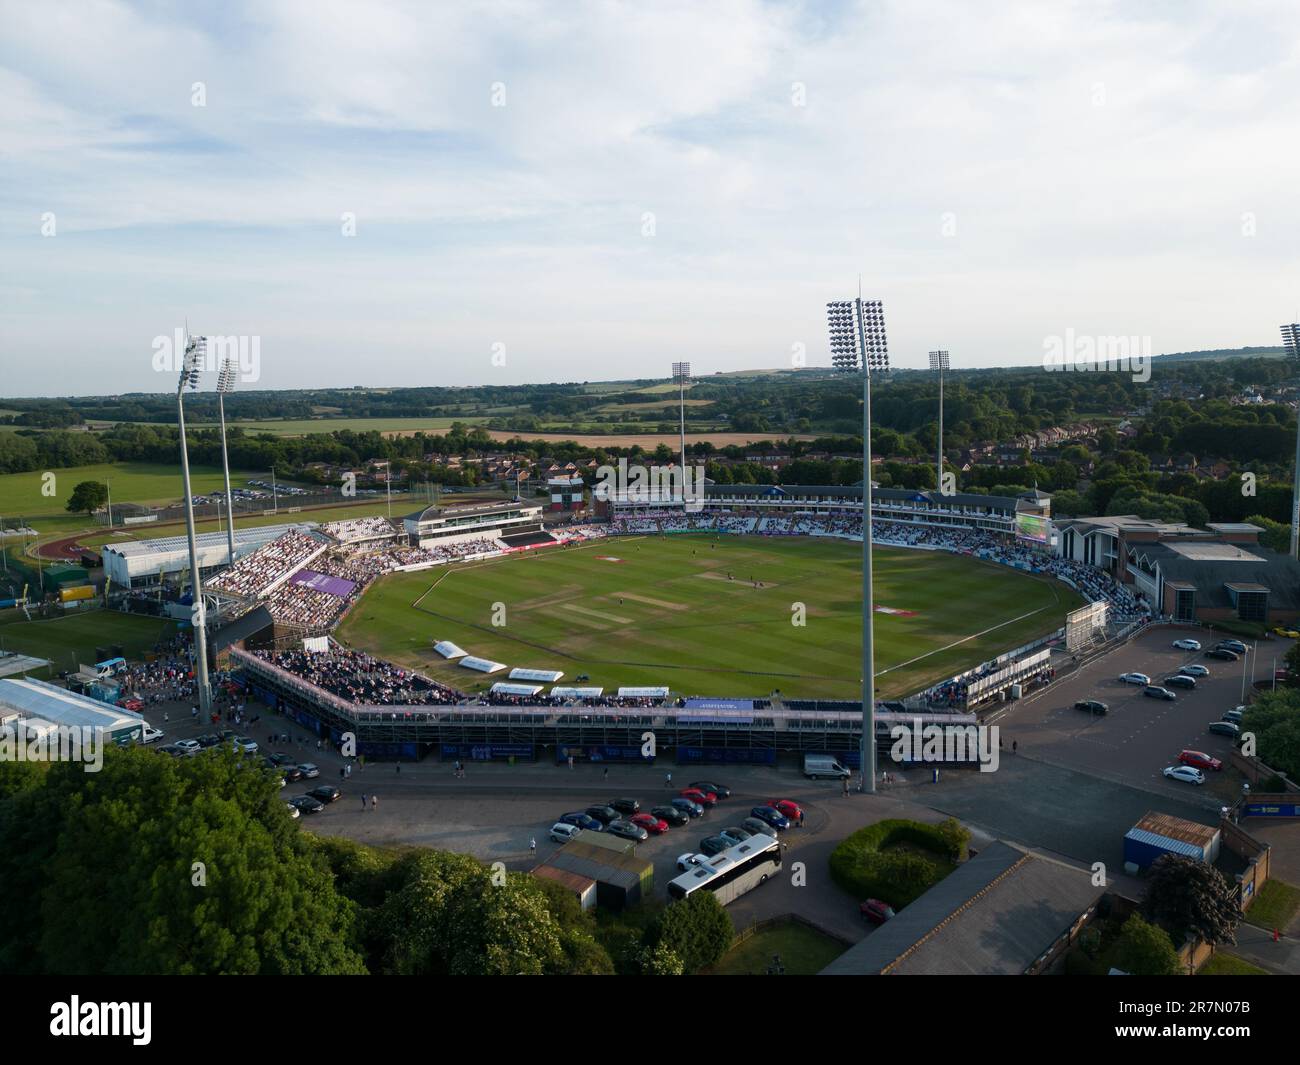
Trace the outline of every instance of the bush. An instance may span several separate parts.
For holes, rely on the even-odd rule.
[[[830,871],[836,882],[857,899],[878,898],[896,908],[906,906],[945,875],[937,864],[921,855],[904,851],[889,853],[886,848],[903,843],[928,851],[951,862],[958,862],[967,856],[970,832],[951,818],[937,826],[903,819],[886,819],[861,829],[847,837],[833,852],[830,858]]]
[[[646,935],[646,946],[652,949],[664,947],[678,959],[686,972],[695,973],[719,961],[733,944],[734,930],[730,917],[712,893],[699,891],[665,908]]]

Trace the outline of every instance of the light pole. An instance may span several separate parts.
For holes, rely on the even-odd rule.
[[[684,420],[684,388],[691,378],[691,364],[687,362],[673,362],[672,367],[672,380],[679,385],[680,415],[680,437],[683,504],[684,510],[687,504],[686,493],[687,478],[686,469],[687,464]]]
[[[888,371],[888,355],[882,303],[878,301],[863,301],[860,295],[856,300],[828,302],[828,326],[833,366],[844,373],[861,372],[863,384],[863,489],[862,640],[862,788],[869,793],[875,793],[874,656],[873,642],[874,628],[872,568],[871,429],[871,371]]]
[[[183,404],[183,396],[187,387],[192,390],[197,388],[206,353],[207,337],[191,337],[186,333],[184,357],[177,392],[178,422],[184,493],[187,536],[193,600],[191,616],[192,626],[195,634],[196,674],[200,710],[205,720],[210,713],[211,705],[206,652],[205,610],[203,605],[201,576],[197,555],[195,526]]]
[[[942,495],[943,491],[944,458],[943,401],[944,373],[949,369],[949,352],[943,350],[929,351],[929,365],[932,372],[937,373],[939,386],[938,407],[938,432],[936,478],[936,488]]]
[[[1300,558],[1300,406],[1297,406],[1297,430],[1291,522],[1290,553],[1292,557]],[[1300,323],[1288,323],[1281,326],[1284,347],[1293,365],[1300,365]]]
[[[237,360],[228,356],[224,361],[218,375],[217,387],[224,479],[227,513],[228,564],[233,565],[235,560],[235,542],[233,512],[233,496],[229,471],[226,425],[224,414],[224,395],[233,391],[238,372]]]

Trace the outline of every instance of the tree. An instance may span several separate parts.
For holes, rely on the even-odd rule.
[[[85,513],[89,518],[93,518],[94,512],[106,504],[108,496],[107,486],[101,483],[93,481],[84,481],[76,485],[65,509],[71,513]]]
[[[730,947],[734,937],[734,930],[730,917],[712,893],[698,890],[681,901],[669,905],[658,917],[647,933],[646,944],[649,948],[665,947],[679,958],[686,972],[696,973],[720,960]]]
[[[1181,943],[1193,936],[1211,944],[1235,943],[1235,929],[1242,916],[1234,887],[1222,873],[1209,863],[1166,853],[1153,864],[1148,874],[1148,887],[1141,912],[1147,919],[1168,930],[1175,941]]]
[[[1180,960],[1168,933],[1163,929],[1147,922],[1135,912],[1125,923],[1114,949],[1114,962],[1117,967],[1132,975],[1178,975],[1182,970]]]
[[[653,947],[643,947],[638,957],[639,968],[642,975],[683,975],[685,970],[682,961],[675,951],[661,942]]]

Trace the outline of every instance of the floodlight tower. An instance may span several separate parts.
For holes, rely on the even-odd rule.
[[[863,456],[862,671],[862,788],[869,793],[875,793],[874,650],[873,646],[874,628],[872,562],[871,438],[871,374],[873,370],[884,372],[889,369],[887,345],[882,302],[864,301],[860,295],[856,300],[828,302],[828,326],[833,366],[844,373],[861,373],[863,384]]]
[[[949,367],[949,352],[942,350],[929,352],[929,364],[931,372],[937,373],[939,386],[938,427],[937,461],[936,474],[936,489],[942,492],[944,467],[943,428],[943,394],[944,376]]]
[[[1300,557],[1300,407],[1297,407],[1297,418],[1296,462],[1293,478],[1293,492],[1291,522],[1290,553],[1292,557]],[[1283,341],[1287,355],[1294,365],[1300,366],[1300,323],[1288,323],[1281,326]]]
[[[211,693],[209,687],[206,646],[206,622],[197,552],[191,483],[188,459],[183,400],[185,389],[197,389],[207,350],[207,338],[190,336],[186,330],[184,352],[177,393],[178,420],[187,534],[193,601],[191,617],[195,635],[196,675],[200,710],[205,720],[211,711]]]
[[[224,395],[233,391],[238,373],[237,359],[227,356],[219,372],[217,386],[224,480],[227,508],[228,564],[233,565],[235,560],[235,547],[232,491],[229,470],[226,427],[224,412]]]
[[[686,453],[684,407],[684,392],[686,385],[691,379],[691,364],[687,362],[673,362],[672,367],[672,380],[679,385],[681,466],[683,504],[684,508],[687,504],[686,494],[686,468],[687,462]]]

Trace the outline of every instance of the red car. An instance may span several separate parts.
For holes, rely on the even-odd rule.
[[[638,813],[629,818],[631,822],[643,828],[652,834],[662,834],[668,831],[669,827],[667,822],[647,813]]]
[[[1178,757],[1178,761],[1182,764],[1203,770],[1207,769],[1217,771],[1222,769],[1222,761],[1203,752],[1192,750],[1183,750]]]
[[[118,700],[117,705],[131,711],[140,711],[144,709],[144,704],[140,699],[133,697],[125,697]]]
[[[867,899],[860,904],[860,913],[863,918],[873,924],[880,925],[891,919],[896,915],[894,909],[884,902],[877,899]]]
[[[680,792],[680,796],[691,800],[706,807],[713,807],[717,802],[717,796],[711,792],[703,792],[698,789],[688,788]]]
[[[797,823],[801,820],[802,814],[802,810],[798,804],[790,800],[771,800],[766,804],[776,809],[793,823]]]

